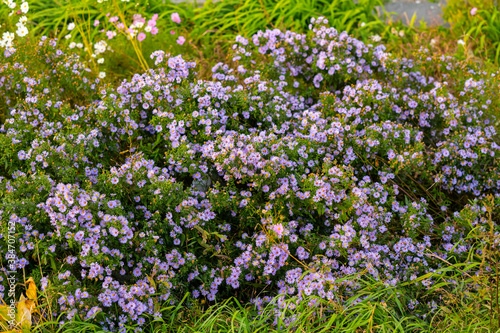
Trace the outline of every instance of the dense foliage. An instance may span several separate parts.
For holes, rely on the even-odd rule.
[[[451,58],[433,56],[421,49],[420,60],[398,59],[385,52],[384,45],[371,46],[329,27],[326,18],[313,19],[308,34],[276,30],[260,31],[249,39],[237,36],[232,61],[214,66],[212,81],[198,79],[195,63],[157,51],[151,55],[157,67],[113,87],[95,78],[75,54],[58,49],[57,41],[43,38],[30,56],[17,53],[1,59],[0,87],[7,114],[0,132],[0,220],[14,223],[19,239],[16,268],[33,276],[43,289],[57,288],[59,309],[68,321],[75,317],[93,318],[111,332],[128,325],[143,325],[149,316],[159,316],[162,301],[178,302],[187,290],[193,298],[220,300],[236,294],[239,299],[252,301],[259,310],[277,294],[284,294],[275,305],[275,320],[286,312],[284,300],[293,299],[290,310],[308,296],[337,301],[339,295],[354,295],[358,284],[340,277],[363,272],[391,287],[407,282],[411,301],[404,305],[417,314],[429,314],[440,300],[421,297],[436,281],[428,275],[446,262],[465,259],[472,245],[466,237],[470,230],[487,224],[483,199],[491,193],[500,204],[499,144],[490,111],[500,75],[461,67]],[[439,80],[423,74],[429,64],[442,67]],[[46,70],[30,71],[29,62],[42,63]],[[8,233],[8,223],[2,223],[2,237]],[[5,258],[6,250],[3,242],[0,248]]]

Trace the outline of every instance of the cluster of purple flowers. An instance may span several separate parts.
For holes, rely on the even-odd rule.
[[[132,323],[140,329],[148,315],[156,318],[159,301],[177,301],[186,291],[211,301],[231,295],[233,289],[249,290],[261,285],[270,295],[251,299],[259,310],[278,293],[294,299],[293,308],[311,294],[331,301],[340,290],[354,295],[358,285],[352,281],[337,282],[339,277],[364,272],[392,287],[437,269],[441,263],[427,254],[447,259],[463,255],[471,247],[463,238],[471,226],[486,223],[480,201],[468,206],[468,199],[480,199],[489,193],[500,196],[500,147],[495,141],[496,131],[486,113],[491,101],[480,93],[487,82],[473,72],[470,79],[450,89],[447,83],[423,75],[424,62],[393,58],[382,46],[367,45],[328,26],[325,19],[313,20],[309,35],[273,30],[258,33],[250,39],[237,36],[232,64],[217,64],[213,69],[213,80],[198,80],[194,63],[156,51],[151,56],[158,68],[124,81],[117,88],[86,78],[86,70],[75,58],[56,49],[56,41],[41,41],[47,63],[55,66],[54,73],[31,73],[23,64],[8,62],[0,68],[0,92],[8,99],[9,117],[0,129],[0,150],[13,163],[0,170],[1,221],[13,221],[21,236],[17,267],[35,271],[40,263],[31,262],[37,244],[44,262],[64,263],[64,272],[53,272],[42,280],[60,288],[59,306],[69,321],[76,315],[94,319],[110,331],[119,331]],[[56,73],[80,81],[85,95],[82,103],[69,102],[59,87],[49,86],[47,77]],[[477,212],[470,224],[463,222],[464,211]],[[414,286],[425,290],[434,282],[427,278]],[[283,313],[286,297],[276,303],[277,316]],[[416,309],[427,304],[415,298],[408,307]],[[12,87],[20,96],[7,95]]]

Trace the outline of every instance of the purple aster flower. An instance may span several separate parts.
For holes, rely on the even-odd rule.
[[[110,227],[109,230],[110,234],[114,236],[115,237],[117,237],[119,234],[118,228],[117,230],[115,227]]]

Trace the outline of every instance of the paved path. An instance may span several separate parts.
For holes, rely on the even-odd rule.
[[[391,1],[384,6],[387,13],[391,13],[391,17],[392,21],[401,20],[405,25],[409,25],[413,16],[413,15],[417,15],[413,25],[416,27],[420,26],[420,21],[424,21],[429,26],[434,26],[441,25],[448,26],[448,24],[442,19],[443,9],[446,5],[446,0],[441,0],[437,3],[433,3],[426,0],[398,0],[396,1]],[[377,6],[377,11],[380,16],[382,16],[382,9]]]

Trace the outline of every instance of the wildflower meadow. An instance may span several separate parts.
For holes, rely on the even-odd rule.
[[[500,193],[500,69],[494,60],[481,62],[462,53],[446,54],[420,44],[404,54],[394,51],[394,36],[384,35],[384,23],[367,14],[376,2],[365,1],[349,4],[357,15],[345,13],[347,28],[339,29],[327,15],[308,14],[305,23],[282,16],[281,23],[243,35],[233,27],[198,30],[203,14],[225,4],[208,2],[201,7],[188,3],[108,1],[63,1],[61,12],[49,2],[5,0],[0,11],[6,18],[0,44],[0,265],[0,328],[6,332],[471,332],[500,331],[499,291]],[[369,21],[356,33],[360,19]]]

